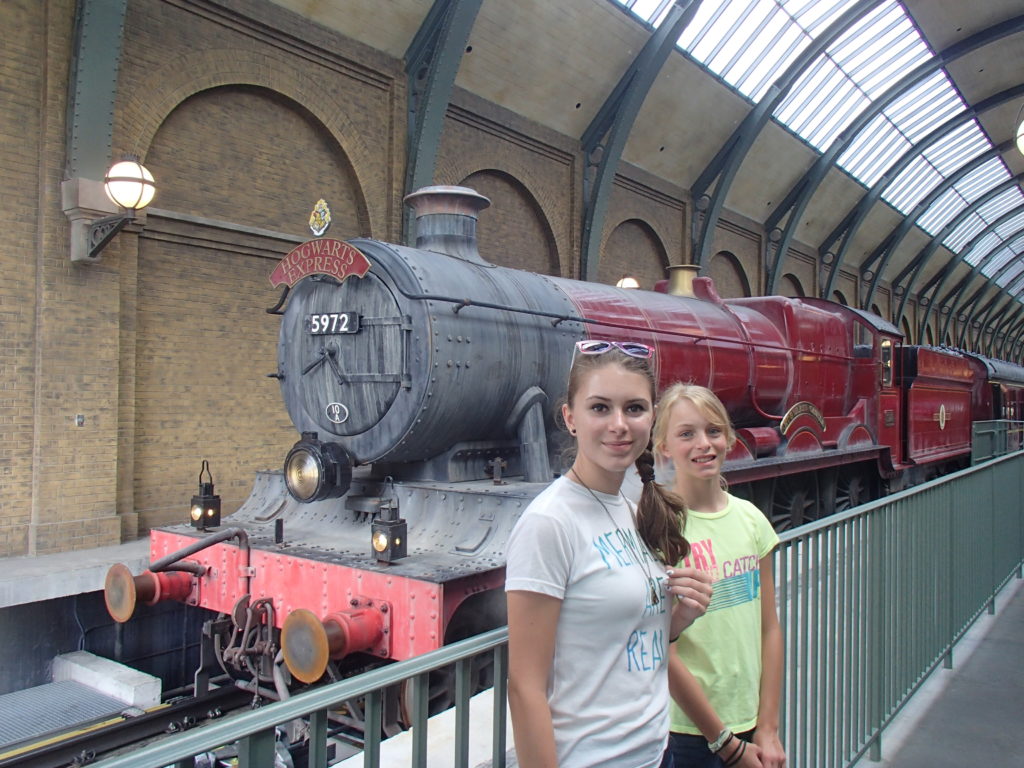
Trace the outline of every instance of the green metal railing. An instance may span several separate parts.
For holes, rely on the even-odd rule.
[[[776,554],[775,568],[780,615],[785,637],[785,673],[781,729],[791,768],[830,768],[850,765],[866,753],[871,760],[880,760],[882,732],[938,663],[952,666],[952,648],[983,610],[994,612],[994,596],[1015,574],[1019,579],[1024,558],[1024,454],[1017,452],[786,533]]]
[[[976,421],[972,425],[972,450],[971,461],[973,465],[1007,454],[1020,449],[1024,446],[1022,439],[1024,435],[1024,422],[1015,420]]]
[[[302,717],[309,720],[309,766],[326,766],[329,713],[365,697],[358,705],[364,714],[366,739],[363,750],[363,765],[369,768],[379,766],[380,756],[384,689],[412,680],[411,730],[413,735],[409,766],[427,766],[429,673],[451,664],[455,665],[455,704],[456,734],[452,759],[444,764],[459,768],[469,768],[469,716],[473,659],[485,653],[492,654],[494,675],[494,714],[492,728],[492,761],[494,768],[504,768],[506,747],[507,677],[507,628],[503,627],[453,644],[413,659],[391,665],[294,696],[286,700],[183,733],[131,752],[95,763],[95,768],[161,768],[172,765],[182,768],[193,766],[193,757],[238,741],[239,768],[274,768],[275,728]]]
[[[847,767],[864,755],[880,760],[882,731],[939,663],[952,666],[952,648],[983,610],[994,612],[994,596],[1015,574],[1020,579],[1024,560],[1024,453],[1017,452],[783,534],[775,558],[776,587],[785,642],[785,668],[781,728],[791,768]],[[473,656],[493,653],[495,675],[492,760],[495,768],[505,766],[507,631],[504,627],[418,657],[338,682],[96,764],[97,768],[160,768],[167,765],[192,766],[192,756],[238,740],[241,768],[272,768],[275,726],[303,717],[310,720],[310,766],[325,766],[328,712],[365,695],[366,734],[380,734],[383,689],[413,679],[411,766],[426,766],[428,672],[456,663],[456,733],[451,766],[468,766],[470,677]],[[372,768],[379,766],[381,739],[368,735],[362,765]]]

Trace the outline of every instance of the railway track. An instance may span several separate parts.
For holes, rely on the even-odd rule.
[[[164,705],[135,717],[120,716],[101,721],[78,725],[69,730],[41,735],[28,741],[13,745],[0,752],[0,768],[63,768],[67,766],[84,766],[96,761],[116,750],[164,734],[180,732],[225,715],[231,711],[248,705],[252,700],[252,694],[231,685],[211,691],[205,696],[187,699]]]

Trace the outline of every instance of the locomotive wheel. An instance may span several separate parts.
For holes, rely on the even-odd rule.
[[[845,471],[840,469],[836,480],[835,507],[835,512],[842,512],[873,500],[870,486],[863,473],[856,470]]]
[[[445,645],[450,644],[501,626],[508,622],[503,593],[492,591],[471,596],[458,608],[445,633]],[[453,707],[456,699],[456,665],[452,664],[429,673],[427,715],[432,716]],[[469,674],[470,696],[493,686],[494,678],[493,653],[488,652],[477,656],[471,661]],[[402,683],[399,702],[401,724],[406,728],[412,725],[413,702],[415,693],[413,680]]]
[[[770,518],[772,524],[776,531],[788,530],[821,518],[821,502],[819,497],[817,479],[812,475],[796,475],[779,478],[776,482]]]

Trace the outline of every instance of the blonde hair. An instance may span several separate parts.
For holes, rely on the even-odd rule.
[[[675,405],[684,400],[691,402],[709,423],[723,430],[727,440],[727,446],[730,451],[738,438],[726,410],[720,399],[709,388],[689,383],[678,382],[665,390],[657,406],[657,417],[653,431],[653,445],[656,452],[661,452],[666,444],[670,414]]]
[[[665,565],[672,567],[689,554],[689,545],[682,533],[685,523],[685,503],[677,494],[655,482],[654,457],[650,443],[635,463],[642,483],[642,491],[637,507],[637,530],[647,547],[659,557]],[[569,373],[566,402],[571,409],[584,376],[605,366],[615,364],[627,371],[644,376],[648,383],[652,407],[656,396],[655,377],[649,360],[628,355],[615,348],[601,354],[575,354]]]

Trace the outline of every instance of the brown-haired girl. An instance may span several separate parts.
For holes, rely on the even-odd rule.
[[[654,419],[655,384],[650,362],[653,350],[643,344],[590,340],[577,343],[562,417],[578,448],[571,469],[536,497],[519,520],[509,541],[506,578],[509,634],[509,698],[518,762],[523,768],[576,767],[656,768],[671,765],[667,745],[668,721],[667,667],[670,641],[704,611],[711,597],[707,578],[695,569],[665,569],[687,554],[687,544],[681,533],[680,502],[654,483],[653,457],[648,448]],[[635,462],[645,486],[637,509],[619,491],[626,472]]]

